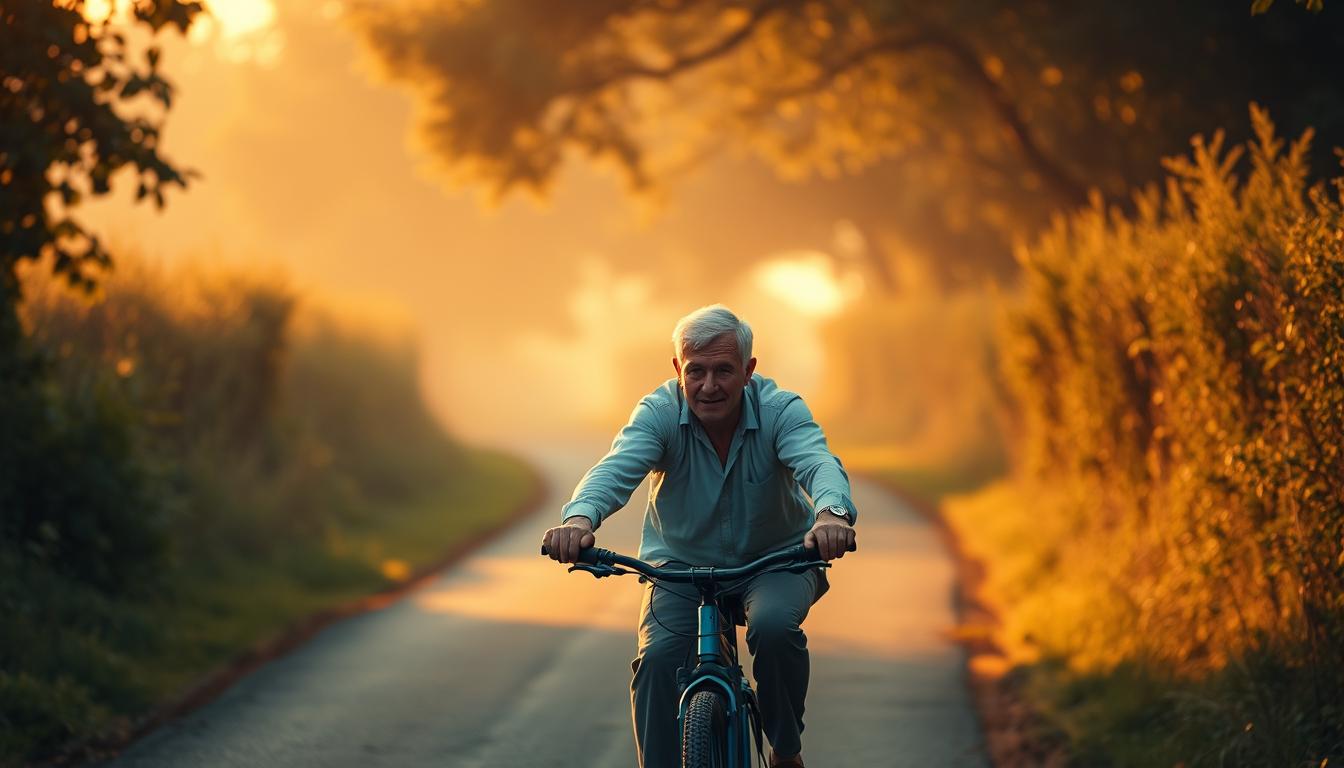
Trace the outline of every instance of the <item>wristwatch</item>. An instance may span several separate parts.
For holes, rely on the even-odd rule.
[[[849,510],[843,506],[839,505],[831,505],[818,510],[817,514],[828,513],[835,515],[842,518],[849,524],[853,524]]]

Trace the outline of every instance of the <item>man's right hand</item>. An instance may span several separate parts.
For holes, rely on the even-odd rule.
[[[576,563],[580,550],[594,546],[595,540],[591,521],[586,516],[575,516],[567,519],[560,526],[549,529],[544,535],[543,542],[551,558],[563,563]]]

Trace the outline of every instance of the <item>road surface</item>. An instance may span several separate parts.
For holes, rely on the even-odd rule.
[[[334,624],[305,646],[251,674],[206,707],[149,735],[111,763],[115,768],[305,766],[442,766],[446,768],[570,767],[629,768],[635,764],[628,705],[628,686],[640,589],[634,578],[596,580],[585,574],[570,574],[538,554],[540,537],[599,448],[554,448],[533,457],[551,482],[552,498],[531,518],[396,604]],[[812,653],[812,680],[805,719],[804,758],[813,767],[985,766],[978,728],[967,694],[963,652],[952,642],[954,570],[933,529],[889,493],[858,480],[859,551],[839,561],[830,573],[832,589],[813,609],[805,624]],[[599,531],[600,546],[635,554],[644,489]]]

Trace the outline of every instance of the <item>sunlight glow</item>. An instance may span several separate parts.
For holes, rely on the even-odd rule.
[[[862,277],[855,271],[838,276],[833,260],[828,254],[817,251],[801,251],[782,254],[758,268],[754,280],[765,293],[783,302],[800,314],[811,317],[824,317],[834,315],[862,291]]]
[[[114,10],[113,0],[86,0],[83,9],[84,18],[95,23],[99,23],[109,18],[112,14]]]
[[[275,64],[283,50],[283,37],[276,24],[277,12],[274,0],[210,0],[205,3],[206,12],[195,17],[188,34],[188,40],[197,45],[215,44],[220,58],[237,63],[250,62],[267,66]],[[129,0],[85,0],[82,12],[86,19],[95,24],[109,21],[119,24],[130,24],[133,3]],[[335,18],[343,12],[343,5],[337,2],[330,2],[322,8],[323,18]]]
[[[215,0],[207,4],[208,11],[217,21],[221,28],[221,35],[226,38],[239,38],[266,29],[275,22],[276,10],[272,0]]]
[[[554,403],[564,403],[564,413],[583,422],[608,423],[615,414],[629,413],[623,387],[634,360],[657,361],[656,369],[662,377],[670,374],[670,355],[665,358],[664,345],[680,307],[657,295],[655,284],[645,275],[616,273],[606,261],[593,254],[580,263],[567,301],[569,327],[532,330],[521,334],[512,345],[514,369],[548,377],[551,403],[529,397],[549,411],[537,414],[537,418],[556,418]],[[572,370],[581,360],[585,374],[581,376],[556,376],[556,372]],[[655,348],[658,354],[644,354]]]
[[[632,581],[615,588],[594,581],[568,578],[554,562],[537,556],[517,557],[478,557],[462,568],[462,577],[443,586],[418,593],[414,602],[420,610],[431,613],[446,613],[500,622],[629,632],[639,604],[640,590]]]
[[[208,13],[197,18],[190,31],[190,39],[199,46],[215,42],[218,55],[225,59],[237,63],[253,63],[265,66],[275,64],[283,50],[283,37],[276,24],[277,10],[273,0],[213,0],[205,5]]]

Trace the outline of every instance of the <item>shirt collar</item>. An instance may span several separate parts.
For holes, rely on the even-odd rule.
[[[756,392],[757,376],[753,375],[744,391],[742,424],[744,431],[759,430],[758,410],[758,398]]]

